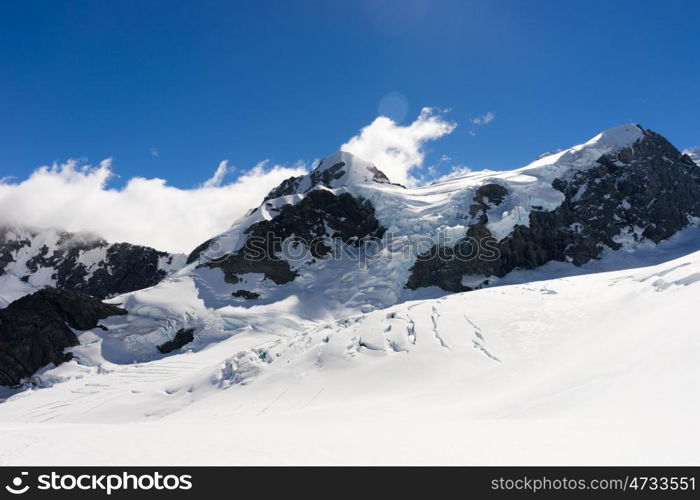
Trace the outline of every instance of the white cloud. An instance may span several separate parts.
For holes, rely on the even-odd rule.
[[[7,180],[0,181],[0,222],[38,227],[57,227],[72,231],[91,231],[113,242],[123,241],[151,246],[161,250],[187,253],[200,243],[226,229],[249,209],[258,205],[269,191],[286,178],[304,173],[306,168],[298,164],[292,167],[257,165],[232,183],[221,185],[226,165],[223,161],[214,176],[201,187],[190,189],[182,189],[167,185],[164,179],[135,177],[130,179],[124,187],[119,189],[108,188],[107,183],[112,175],[111,160],[105,160],[97,166],[81,166],[75,161],[38,169],[27,179],[18,183]]]
[[[214,174],[211,178],[204,182],[203,186],[208,188],[221,186],[223,180],[226,174],[230,171],[227,160],[222,160],[219,164]]]
[[[394,182],[411,185],[416,183],[417,179],[410,172],[423,166],[424,156],[423,146],[428,141],[437,139],[452,132],[457,124],[445,120],[441,114],[430,108],[423,108],[418,118],[412,123],[406,126],[399,125],[389,118],[382,116],[378,117],[370,124],[362,129],[359,134],[341,146],[341,150],[347,151],[374,163]]]
[[[471,120],[472,124],[476,125],[477,126],[485,125],[491,122],[495,119],[495,113],[493,112],[488,112],[483,115],[479,116],[476,117]]]
[[[133,177],[120,189],[107,186],[113,174],[111,159],[106,159],[96,166],[83,165],[77,160],[38,168],[26,179],[0,178],[0,224],[19,224],[38,228],[55,227],[74,232],[85,231],[97,234],[112,242],[126,242],[151,246],[161,250],[187,253],[200,243],[225,230],[250,209],[258,206],[266,194],[286,178],[305,173],[308,167],[301,161],[291,166],[271,165],[267,159],[259,163],[232,182],[224,183],[225,179],[234,170],[225,159],[220,163],[213,176],[194,189],[184,189],[170,186],[165,179]],[[456,125],[431,108],[424,108],[413,123],[402,127],[387,117],[378,117],[340,148],[373,162],[395,182],[414,184],[422,182],[421,176],[412,176],[424,163],[424,144],[452,132]],[[155,148],[151,153],[157,155]]]
[[[160,156],[159,149],[155,147],[151,147],[150,149],[149,147],[149,154],[154,157],[158,158]]]

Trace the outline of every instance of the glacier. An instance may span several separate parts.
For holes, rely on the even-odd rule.
[[[244,217],[184,259],[157,262],[168,274],[159,284],[106,299],[129,313],[108,318],[93,330],[75,331],[81,344],[71,350],[74,360],[42,369],[19,388],[0,388],[0,464],[73,465],[305,464],[552,464],[573,465],[688,464],[700,461],[700,437],[695,430],[700,401],[694,388],[700,378],[694,307],[700,294],[700,219],[684,214],[683,230],[654,242],[636,225],[616,235],[616,247],[603,247],[599,256],[580,265],[554,259],[534,268],[517,268],[501,276],[466,274],[458,277],[471,291],[455,293],[436,287],[406,288],[416,256],[405,258],[405,248],[426,238],[459,238],[473,221],[468,208],[483,185],[498,185],[508,193],[499,204],[483,199],[485,226],[497,242],[528,225],[532,214],[553,212],[569,201],[553,184],[556,179],[571,180],[596,167],[598,159],[611,154],[612,168],[635,168],[624,157],[646,134],[638,125],[626,124],[599,134],[584,144],[542,157],[516,171],[477,171],[418,188],[392,184],[377,167],[343,151],[326,158],[314,172],[287,180]],[[274,220],[284,207],[297,206],[316,191],[369,201],[385,242],[372,258],[362,258],[361,248],[344,243],[343,252],[323,259],[306,253],[288,262],[295,279],[276,284],[262,272],[238,274],[235,281],[207,263],[243,248],[251,226]],[[193,341],[166,355],[156,348],[189,329],[195,332]],[[104,258],[99,249],[80,254],[79,262],[89,269]],[[39,273],[24,284],[40,287],[52,282]],[[334,233],[326,223],[323,238]]]

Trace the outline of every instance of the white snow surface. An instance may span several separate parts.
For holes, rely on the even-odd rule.
[[[663,244],[638,248],[634,254],[610,253],[592,267],[574,268],[581,274],[405,302],[380,310],[341,317],[309,318],[313,305],[293,297],[278,303],[259,306],[207,308],[190,279],[154,286],[145,303],[132,294],[122,297],[132,314],[104,321],[110,332],[98,329],[82,333],[75,360],[41,372],[30,390],[5,392],[6,401],[0,405],[0,464],[513,464],[700,464],[700,436],[695,430],[700,408],[700,365],[696,362],[700,346],[694,311],[700,292],[700,230],[694,226]],[[153,347],[183,325],[197,325],[200,332],[194,342],[171,356],[155,355]],[[574,266],[558,263],[539,272],[539,277],[562,275]],[[163,317],[178,312],[180,319],[163,328]],[[619,269],[634,264],[646,267]]]
[[[293,262],[301,276],[284,286],[271,285],[260,275],[248,275],[235,285],[224,282],[221,271],[189,265],[154,287],[116,297],[108,302],[124,305],[130,314],[101,321],[109,329],[81,332],[73,361],[41,370],[24,390],[0,390],[0,465],[197,464],[700,464],[700,435],[695,431],[700,409],[700,365],[696,362],[700,347],[694,308],[700,295],[700,229],[697,224],[661,243],[625,241],[622,249],[580,267],[558,262],[493,280],[493,287],[451,296],[437,289],[403,290],[411,260],[400,257],[400,243],[444,231],[462,235],[468,221],[464,217],[476,189],[486,182],[502,183],[511,193],[503,204],[488,211],[490,229],[504,236],[536,206],[551,210],[562,200],[550,180],[588,166],[602,154],[634,144],[642,132],[632,124],[603,133],[585,144],[543,158],[514,172],[480,172],[413,190],[352,175],[329,189],[370,198],[393,244],[363,266],[349,256],[305,266],[303,256]],[[295,194],[266,202],[218,240],[230,249],[240,245],[245,229],[286,203],[296,203],[306,195],[301,188]],[[184,328],[195,328],[195,341],[168,356],[155,349]],[[254,302],[230,297],[237,288],[262,293]],[[478,277],[464,276],[463,282],[478,284]]]

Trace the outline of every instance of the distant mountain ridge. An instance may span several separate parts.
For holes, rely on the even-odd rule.
[[[45,287],[54,287],[62,289],[79,291],[101,299],[151,286],[157,283],[184,264],[184,256],[155,250],[148,247],[126,243],[109,243],[97,236],[84,233],[72,233],[55,229],[34,229],[3,225],[0,230],[0,308],[22,296]]]

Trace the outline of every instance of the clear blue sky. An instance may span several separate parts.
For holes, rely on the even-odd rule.
[[[410,1],[262,1],[252,2],[123,1],[5,1],[0,4],[0,176],[24,177],[37,166],[72,157],[98,161],[108,156],[115,159],[114,168],[124,179],[134,175],[166,177],[172,185],[188,187],[205,180],[224,157],[240,168],[248,168],[265,157],[281,163],[312,159],[331,153],[376,116],[381,98],[391,92],[401,92],[408,101],[407,123],[425,106],[451,108],[449,117],[460,124],[454,133],[429,145],[432,160],[443,153],[473,168],[511,168],[525,163],[540,152],[577,143],[602,129],[632,120],[662,133],[679,147],[700,145],[700,1]],[[495,120],[470,135],[469,119],[490,111],[496,114]],[[150,154],[150,148],[158,148],[159,158]]]

